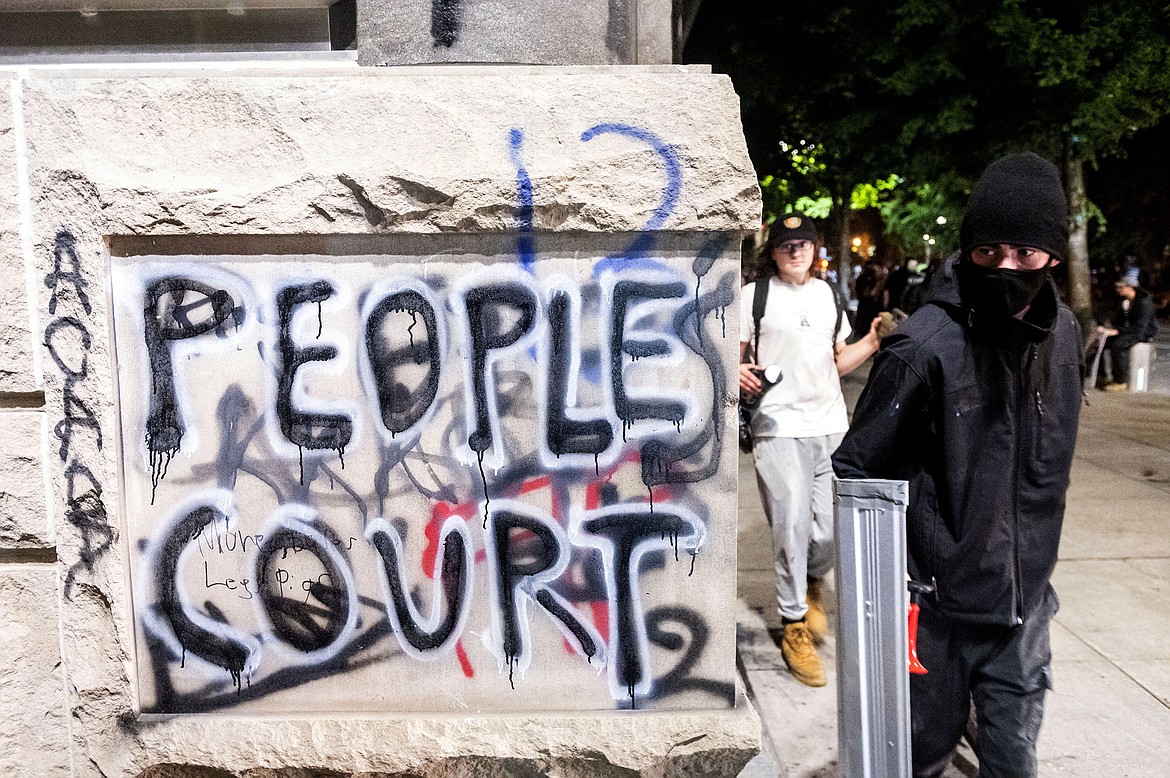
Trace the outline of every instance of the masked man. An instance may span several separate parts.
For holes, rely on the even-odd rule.
[[[1081,400],[1081,341],[1074,315],[1060,300],[1048,272],[1068,254],[1067,204],[1056,167],[1028,152],[1008,156],[991,165],[974,188],[961,227],[961,252],[947,260],[931,281],[925,305],[884,342],[845,438],[832,459],[838,477],[908,480],[908,552],[910,577],[935,587],[921,606],[917,653],[929,673],[910,677],[914,776],[940,776],[964,730],[973,702],[978,724],[976,750],[982,776],[1036,776],[1036,741],[1050,678],[1049,624],[1059,605],[1049,581],[1056,562]]]

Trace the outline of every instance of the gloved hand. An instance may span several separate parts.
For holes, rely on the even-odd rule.
[[[882,311],[878,316],[875,326],[875,331],[879,340],[883,339],[895,331],[899,323],[891,313],[887,311]]]

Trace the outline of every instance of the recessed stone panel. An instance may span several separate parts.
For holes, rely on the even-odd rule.
[[[529,235],[504,254],[467,253],[478,241],[433,238],[430,255],[133,257],[114,259],[113,285],[125,491],[143,708],[147,712],[258,711],[425,711],[728,707],[734,700],[733,610],[735,515],[730,503],[710,498],[733,489],[735,465],[725,383],[735,364],[737,329],[725,319],[738,289],[737,240],[719,234],[670,240],[631,235],[542,242]]]

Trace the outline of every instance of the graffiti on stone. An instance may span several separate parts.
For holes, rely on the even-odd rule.
[[[61,375],[61,417],[54,426],[54,436],[58,439],[57,453],[64,466],[66,500],[65,521],[77,530],[80,542],[76,560],[68,566],[63,586],[64,597],[71,599],[78,575],[93,573],[98,562],[112,546],[118,535],[109,520],[103,495],[103,485],[87,463],[89,457],[103,449],[103,432],[91,400],[86,399],[90,373],[90,354],[93,344],[91,332],[93,310],[75,238],[68,230],[61,230],[54,238],[52,271],[45,276],[44,283],[51,291],[48,309],[52,317],[44,332],[43,343],[52,361]],[[75,445],[81,435],[89,444]],[[77,315],[66,314],[71,308]]]
[[[528,188],[528,226],[511,246],[436,235],[432,254],[115,256],[111,268],[123,486],[144,712],[569,710],[722,707],[733,701],[735,477],[727,378],[737,348],[724,320],[738,289],[738,244],[724,235],[537,239],[531,228],[531,184],[522,162],[523,133],[510,136],[522,207]],[[665,170],[666,188],[650,219],[657,230],[677,197],[677,162],[668,146],[651,144]],[[582,141],[607,133],[638,144],[654,140],[601,124]]]

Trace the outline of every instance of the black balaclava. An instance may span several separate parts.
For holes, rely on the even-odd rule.
[[[1048,282],[1051,274],[1047,268],[1035,270],[1018,270],[1002,268],[984,268],[965,257],[958,265],[958,277],[961,296],[965,305],[994,317],[1012,317],[1029,307],[1036,296]]]
[[[1007,155],[988,167],[973,189],[960,230],[962,257],[958,267],[960,294],[966,306],[993,316],[1014,316],[1027,307],[1049,280],[1049,269],[1017,270],[981,267],[970,260],[971,251],[975,246],[1001,244],[1021,245],[1043,249],[1055,259],[1064,260],[1068,250],[1068,208],[1059,173],[1052,163],[1031,152]]]

